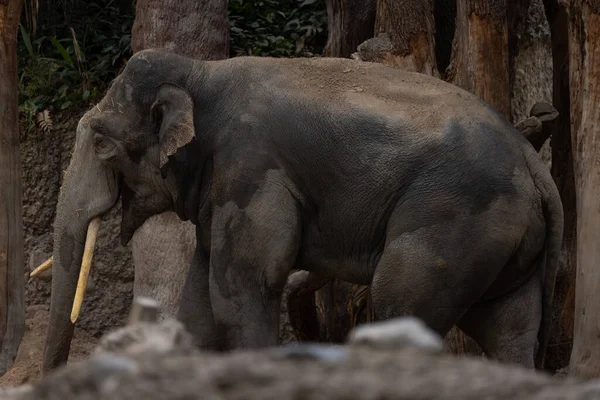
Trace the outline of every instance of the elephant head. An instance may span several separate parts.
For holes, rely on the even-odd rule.
[[[194,141],[194,100],[187,88],[194,85],[201,77],[201,68],[194,65],[194,61],[167,52],[147,50],[133,56],[124,70],[115,80],[104,98],[81,118],[77,128],[75,148],[61,187],[54,226],[53,270],[50,318],[44,353],[42,372],[45,373],[67,361],[74,326],[70,317],[86,240],[88,226],[112,208],[121,197],[123,209],[121,228],[121,243],[127,244],[136,230],[150,216],[169,210],[176,210],[181,219],[187,219],[177,182],[169,164],[180,148]]]

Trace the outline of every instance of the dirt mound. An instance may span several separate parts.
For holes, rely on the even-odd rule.
[[[60,369],[34,386],[9,398],[16,400],[56,400],[76,397],[96,400],[155,399],[244,399],[248,400],[303,399],[359,400],[368,399],[524,399],[579,399],[598,398],[600,387],[596,381],[583,382],[572,379],[557,379],[535,371],[474,357],[456,357],[440,351],[441,341],[436,345],[421,339],[434,334],[423,327],[398,318],[396,321],[373,325],[349,342],[347,346],[314,344],[220,353],[204,352],[194,348],[192,339],[179,323],[167,320],[158,325],[146,323],[127,326],[104,337],[100,352],[79,364]],[[411,347],[419,342],[421,347]]]
[[[24,336],[19,348],[17,356],[13,365],[4,375],[0,377],[0,387],[11,387],[27,383],[33,383],[40,378],[40,370],[42,361],[44,342],[48,324],[49,312],[49,307],[45,305],[35,305],[28,307],[27,311]],[[95,347],[98,342],[97,338],[83,330],[76,328],[69,358],[69,363],[81,360],[88,356]]]

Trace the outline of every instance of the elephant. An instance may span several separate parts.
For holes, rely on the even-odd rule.
[[[157,48],[135,53],[101,100],[79,120],[74,152],[60,191],[54,227],[54,260],[50,316],[42,369],[47,372],[66,361],[73,324],[69,318],[89,226],[122,199],[121,241],[125,244],[149,217],[169,210],[195,225],[196,246],[185,282],[177,316],[201,348],[224,351],[241,348],[261,348],[277,344],[281,295],[290,271],[294,269],[370,286],[375,320],[412,315],[442,336],[455,324],[477,341],[489,357],[530,367],[542,367],[551,319],[551,307],[564,223],[562,203],[552,177],[532,145],[499,112],[470,93],[440,79],[368,62],[334,58],[287,59],[244,57],[215,61],[194,60]]]

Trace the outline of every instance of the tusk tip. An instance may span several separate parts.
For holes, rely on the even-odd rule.
[[[94,250],[101,220],[101,217],[95,217],[89,222],[81,265],[76,291],[71,313],[71,321],[74,325],[79,316],[89,276]]]
[[[36,268],[30,273],[30,277],[36,277],[38,276],[47,270],[53,267],[53,257],[50,257],[49,259]]]

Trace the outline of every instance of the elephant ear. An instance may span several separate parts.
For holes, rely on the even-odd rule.
[[[175,154],[179,148],[184,146],[193,140],[195,131],[194,127],[193,114],[194,105],[191,97],[185,89],[174,85],[165,83],[161,85],[158,91],[156,99],[151,108],[152,115],[160,120],[159,139],[160,167],[162,169],[168,161],[169,157]]]

